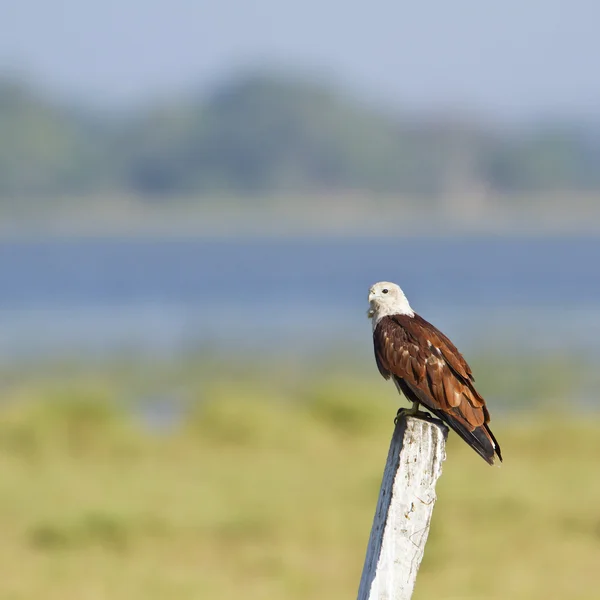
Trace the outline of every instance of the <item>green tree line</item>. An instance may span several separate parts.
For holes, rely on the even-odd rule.
[[[179,98],[123,112],[102,111],[51,102],[33,86],[5,78],[0,83],[0,195],[5,198],[121,192],[153,197],[221,192],[242,195],[289,192],[312,193],[355,191],[433,196],[484,188],[503,193],[556,190],[580,191],[600,189],[600,127],[582,123],[549,122],[509,127],[460,115],[395,114],[364,104],[332,87],[309,80],[277,75],[260,74],[236,77],[202,97]]]

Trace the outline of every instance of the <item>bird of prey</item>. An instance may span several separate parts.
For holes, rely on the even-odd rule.
[[[427,416],[418,410],[421,405],[442,420],[487,462],[492,465],[496,456],[502,462],[501,449],[488,425],[490,418],[484,399],[475,389],[473,376],[470,367],[452,342],[434,326],[414,312],[400,286],[389,282],[378,282],[369,289],[369,316],[372,322],[375,359],[381,375],[386,379],[392,379],[398,389],[412,404],[411,410],[403,409],[398,413]]]

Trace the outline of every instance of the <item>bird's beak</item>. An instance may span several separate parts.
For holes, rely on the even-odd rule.
[[[367,312],[367,314],[368,318],[372,318],[374,314],[374,312],[373,301],[375,297],[373,292],[370,292],[368,298],[370,307],[369,308]]]

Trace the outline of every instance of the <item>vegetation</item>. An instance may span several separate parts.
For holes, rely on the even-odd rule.
[[[327,85],[278,74],[257,74],[235,78],[201,98],[175,99],[122,114],[77,109],[52,103],[27,84],[6,79],[0,81],[0,126],[5,134],[0,141],[0,196],[6,199],[45,196],[133,193],[149,199],[213,193],[243,195],[288,192],[306,194],[355,191],[401,194],[430,198],[485,189],[502,194],[552,190],[585,191],[600,189],[600,128],[594,124],[553,122],[500,131],[495,124],[457,116],[392,114],[360,103]]]
[[[214,365],[193,371],[137,371],[129,365],[107,370],[78,370],[66,365],[29,377],[4,375],[3,408],[0,414],[0,528],[2,532],[0,594],[4,598],[89,599],[236,598],[347,598],[356,593],[394,417],[393,391],[359,377],[321,376],[304,385],[295,377],[270,380],[251,370],[228,377]],[[490,468],[453,435],[450,439],[427,551],[414,598],[543,600],[551,596],[579,600],[596,598],[600,581],[597,566],[600,559],[600,480],[594,476],[600,448],[600,417],[528,412],[505,417],[494,414],[494,429],[503,446],[506,461],[501,468]],[[167,400],[149,395],[157,381],[169,382],[173,393]]]

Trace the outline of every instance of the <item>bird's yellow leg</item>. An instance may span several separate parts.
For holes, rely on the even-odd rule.
[[[411,408],[401,408],[399,409],[393,423],[397,424],[398,420],[403,416],[408,417],[413,417],[427,419],[431,419],[432,417],[429,413],[419,410],[419,402],[412,402]]]

